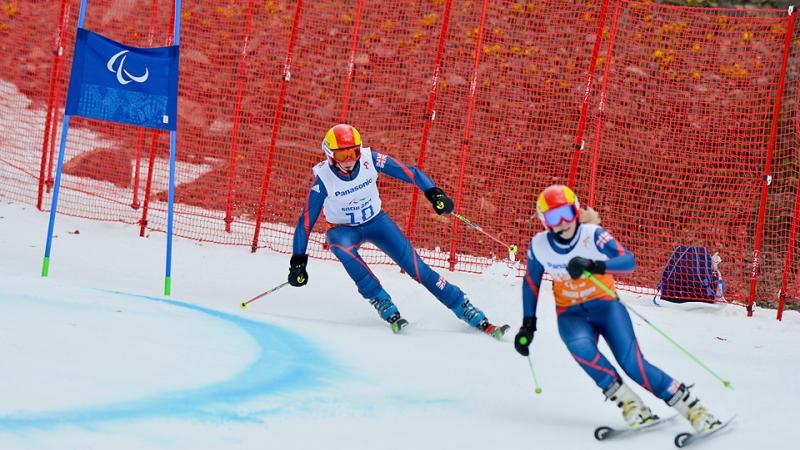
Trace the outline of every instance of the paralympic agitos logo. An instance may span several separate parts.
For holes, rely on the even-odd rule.
[[[122,85],[125,85],[133,81],[139,83],[144,83],[149,78],[149,71],[146,67],[144,74],[140,76],[135,76],[123,68],[127,57],[128,50],[124,50],[117,53],[109,59],[106,66],[109,71],[116,74],[117,81]],[[116,63],[119,59],[119,64]]]

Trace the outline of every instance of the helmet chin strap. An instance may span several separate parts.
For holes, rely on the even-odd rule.
[[[343,167],[342,167],[340,163],[334,161],[334,167],[339,171],[347,175],[352,175],[353,172],[356,166],[357,165],[353,165],[353,167],[349,170],[348,170]]]

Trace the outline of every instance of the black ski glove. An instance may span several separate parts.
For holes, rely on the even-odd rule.
[[[445,194],[443,190],[437,187],[432,187],[424,192],[427,199],[432,203],[434,211],[439,215],[448,214],[452,213],[454,209],[454,202]]]
[[[582,257],[574,257],[568,262],[567,269],[568,273],[573,280],[577,280],[583,275],[583,271],[585,270],[592,274],[604,274],[606,270],[606,266],[604,261],[590,259]]]
[[[536,317],[527,317],[523,319],[523,323],[515,337],[514,344],[515,349],[521,356],[529,356],[529,346],[531,345],[536,327]]]
[[[306,267],[308,259],[308,255],[293,255],[291,258],[288,279],[289,284],[295,287],[301,287],[307,284],[308,280],[308,274],[306,270]]]

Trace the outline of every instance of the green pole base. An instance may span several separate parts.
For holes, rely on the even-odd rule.
[[[165,277],[164,291],[164,295],[166,296],[170,296],[171,294],[171,277]]]
[[[49,261],[50,263],[49,257],[44,257],[43,262],[41,274],[42,277],[47,277],[49,272]]]

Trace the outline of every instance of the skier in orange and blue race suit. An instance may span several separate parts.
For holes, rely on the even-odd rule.
[[[636,266],[634,256],[606,230],[596,224],[581,222],[581,210],[577,196],[569,187],[554,185],[545,189],[537,198],[537,214],[546,229],[532,238],[527,254],[527,269],[522,286],[523,323],[515,339],[515,348],[522,356],[529,356],[529,350],[536,328],[536,311],[542,278],[545,270],[551,275],[560,337],[575,360],[603,391],[605,397],[621,408],[624,419],[630,427],[636,428],[658,419],[636,394],[627,385],[614,367],[598,349],[598,338],[602,336],[627,375],[651,393],[679,411],[692,425],[697,432],[712,430],[721,424],[701,403],[685,384],[679,382],[645,359],[637,341],[628,312],[617,296],[611,296],[583,274],[585,270],[611,291],[615,292],[614,275],[631,274]],[[586,217],[593,215],[596,222],[596,212],[583,210]]]
[[[411,277],[421,284],[458,317],[470,325],[499,339],[509,326],[498,327],[491,324],[483,312],[472,304],[461,289],[430,268],[419,256],[407,238],[386,212],[382,211],[377,182],[380,173],[414,185],[421,190],[439,215],[452,213],[454,206],[452,200],[421,170],[363,146],[360,134],[352,125],[340,124],[328,130],[322,143],[322,148],[327,158],[313,167],[315,177],[295,230],[288,283],[299,288],[308,282],[307,263],[307,247],[309,236],[322,210],[327,221],[335,226],[327,230],[327,241],[331,250],[344,266],[345,270],[355,283],[359,292],[378,312],[381,318],[390,324],[393,331],[397,332],[408,323],[401,315],[387,292],[359,254],[358,250],[364,242],[370,242],[383,251]]]

